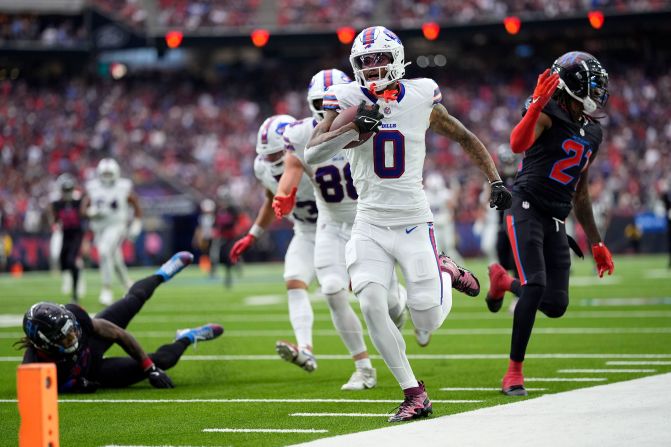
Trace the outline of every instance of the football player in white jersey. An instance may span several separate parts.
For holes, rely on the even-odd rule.
[[[512,198],[501,182],[493,161],[483,144],[441,105],[441,92],[432,79],[402,79],[405,72],[404,49],[399,38],[384,27],[377,26],[365,29],[355,38],[350,58],[356,82],[331,86],[324,97],[325,118],[316,127],[306,149],[306,161],[311,164],[326,160],[350,143],[360,141],[360,134],[376,134],[356,147],[345,150],[351,165],[354,185],[359,195],[356,218],[346,250],[346,261],[354,292],[357,296],[373,342],[403,390],[405,397],[396,414],[389,418],[389,423],[424,417],[433,411],[423,384],[417,381],[406,356],[404,339],[388,315],[387,289],[395,263],[399,263],[405,278],[408,292],[408,306],[415,328],[430,333],[441,325],[451,309],[451,285],[472,296],[479,294],[479,284],[472,273],[458,266],[449,258],[438,254],[433,233],[433,217],[422,186],[422,176],[425,154],[425,133],[429,128],[458,142],[486,175],[492,185],[491,204],[502,209],[510,206]],[[359,106],[354,121],[331,131],[338,110]]]
[[[304,150],[314,128],[324,115],[321,106],[325,90],[332,85],[352,82],[346,74],[336,69],[327,69],[314,75],[309,85],[307,99],[314,116],[292,123],[284,132],[285,147],[287,151],[284,170],[273,203],[276,216],[281,217],[289,214],[295,205],[296,188],[305,173],[312,179],[319,213],[317,225],[315,252],[315,266],[317,277],[330,309],[333,322],[340,336],[355,362],[355,371],[347,382],[342,386],[342,390],[362,390],[376,386],[376,372],[371,363],[363,337],[362,325],[349,303],[349,279],[345,263],[345,244],[350,238],[356,210],[357,194],[352,182],[349,163],[342,152],[321,163],[309,166],[304,160]],[[395,305],[390,313],[397,326],[402,326],[405,314],[405,291],[394,276],[390,292],[396,294],[391,300]]]
[[[314,318],[312,308],[307,291],[308,286],[314,277],[314,254],[316,223],[318,213],[312,186],[308,176],[303,176],[298,187],[296,205],[290,218],[293,222],[294,235],[285,254],[284,273],[288,297],[289,315],[296,339],[296,344],[285,341],[277,341],[276,350],[280,357],[301,367],[308,372],[314,371],[318,366],[313,353],[312,327]],[[241,255],[250,248],[269,226],[275,218],[272,207],[272,201],[284,169],[284,145],[283,134],[288,125],[296,121],[290,115],[274,115],[264,121],[257,134],[257,156],[254,163],[254,171],[257,178],[265,188],[266,198],[249,232],[234,244],[229,255],[231,262],[236,263]]]
[[[132,182],[128,179],[120,177],[120,167],[114,159],[106,158],[100,161],[96,170],[96,177],[88,182],[85,187],[86,195],[82,202],[83,214],[90,219],[90,227],[94,234],[94,243],[98,252],[102,284],[99,300],[102,304],[110,305],[114,300],[111,284],[113,271],[117,272],[120,280],[127,290],[132,284],[121,251],[121,244],[126,237],[134,241],[142,230],[142,213],[137,195],[132,191]],[[133,211],[133,218],[129,225],[131,207]]]

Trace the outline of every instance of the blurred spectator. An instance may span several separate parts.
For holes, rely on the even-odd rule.
[[[0,14],[0,47],[3,43],[24,42],[38,43],[50,47],[70,47],[87,43],[87,32],[81,16],[66,16],[23,14],[18,15],[6,14]]]

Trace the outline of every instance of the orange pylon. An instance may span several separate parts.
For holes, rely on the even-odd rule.
[[[59,430],[57,382],[57,374],[55,364],[51,363],[33,363],[19,366],[17,372],[17,396],[21,423],[19,433],[19,447],[59,447]]]

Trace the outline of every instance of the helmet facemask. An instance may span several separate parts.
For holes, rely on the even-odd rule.
[[[563,67],[557,64],[553,64],[552,71],[560,74],[558,90],[563,90],[572,98],[579,102],[583,105],[583,112],[587,115],[594,116],[597,111],[604,109],[609,97],[608,90],[608,74],[595,59],[587,60],[583,60],[579,62],[582,68],[579,72],[575,73],[575,77],[580,78],[580,84],[569,87],[566,82],[561,76]]]

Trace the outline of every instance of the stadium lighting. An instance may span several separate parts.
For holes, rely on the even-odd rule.
[[[512,35],[516,35],[519,31],[521,27],[521,20],[516,16],[509,16],[504,18],[503,23],[505,28],[508,33]]]
[[[592,27],[597,30],[602,28],[604,21],[604,15],[601,11],[595,10],[588,12],[588,19]]]
[[[255,29],[251,34],[251,39],[253,44],[257,47],[262,47],[266,45],[269,39],[270,34],[268,30],[262,29]]]
[[[337,29],[337,34],[338,38],[341,43],[346,45],[351,44],[355,36],[356,32],[354,28],[348,26],[344,26]]]
[[[434,22],[427,22],[422,24],[422,31],[425,38],[430,41],[435,41],[438,37],[440,32],[440,28],[438,24]]]
[[[168,31],[165,36],[166,45],[171,49],[178,48],[181,44],[183,40],[183,33],[180,31]]]

